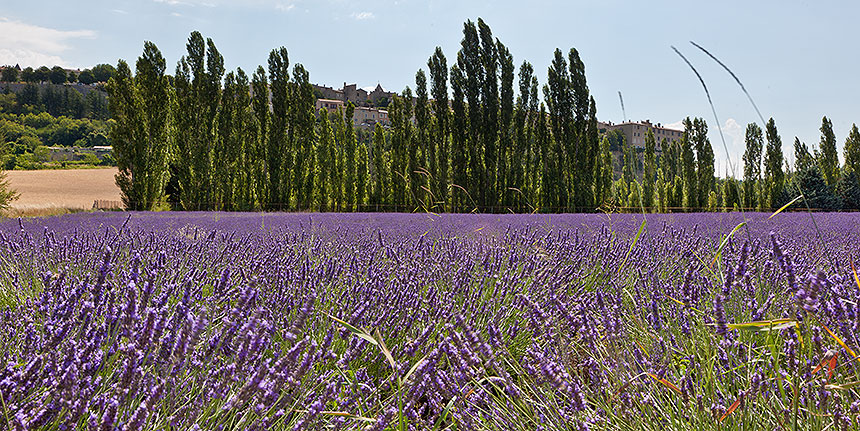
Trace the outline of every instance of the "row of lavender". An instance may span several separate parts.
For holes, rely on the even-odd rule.
[[[859,352],[860,308],[851,262],[860,260],[860,218],[844,214],[781,214],[772,220],[755,213],[725,243],[721,240],[745,219],[740,215],[649,215],[643,226],[642,215],[575,215],[525,216],[337,214],[136,214],[81,214],[43,220],[7,221],[0,224],[0,409],[0,429],[320,429],[544,429],[715,429],[728,426],[794,429],[858,426],[859,397],[852,383],[860,380],[853,354]],[[737,325],[746,322],[775,319],[768,325]]]

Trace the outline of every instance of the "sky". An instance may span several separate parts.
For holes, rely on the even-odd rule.
[[[287,47],[291,64],[303,63],[314,83],[340,88],[344,82],[396,91],[413,86],[416,70],[424,68],[435,47],[441,46],[451,65],[459,48],[464,21],[482,18],[512,53],[517,66],[526,60],[533,64],[542,86],[555,49],[577,48],[585,64],[588,82],[601,121],[625,121],[617,93],[623,93],[627,120],[644,120],[678,127],[685,116],[706,118],[720,176],[732,173],[719,133],[721,128],[737,177],[742,176],[741,158],[746,124],[761,121],[729,73],[688,42],[694,41],[721,59],[742,81],[766,119],[773,117],[782,138],[785,156],[792,163],[795,136],[812,148],[819,145],[822,116],[831,118],[840,149],[853,123],[860,122],[860,58],[857,54],[859,2],[847,1],[631,1],[609,0],[593,1],[365,0],[89,0],[39,2],[0,0],[0,64],[83,68],[124,59],[131,63],[141,54],[145,39],[158,45],[172,71],[185,50],[185,41],[194,29],[212,39],[224,57],[227,69],[243,68],[248,74],[265,62],[272,48]],[[710,91],[720,121],[716,121],[697,76],[670,47],[676,46],[700,72]]]

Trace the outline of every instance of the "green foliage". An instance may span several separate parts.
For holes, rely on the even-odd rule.
[[[698,194],[698,177],[696,171],[696,161],[693,151],[697,133],[698,133],[692,120],[688,117],[683,122],[685,130],[680,141],[681,155],[681,172],[684,186],[683,191],[684,201],[683,205],[689,209],[694,209],[699,207]]]
[[[832,210],[837,210],[842,209],[842,201],[839,196],[834,193],[832,188],[827,185],[817,165],[813,164],[804,170],[797,172],[795,178],[786,189],[786,193],[784,200],[792,198],[802,193],[806,201],[806,205],[813,209]],[[799,201],[792,206],[805,208],[804,202]]]
[[[743,206],[750,208],[754,208],[762,203],[758,198],[757,187],[760,183],[761,179],[761,163],[763,143],[763,137],[761,128],[755,123],[751,123],[747,125],[745,136],[746,149],[743,156],[744,168]]]
[[[837,192],[837,196],[842,200],[843,209],[850,210],[860,210],[860,182],[858,182],[858,175],[853,171],[849,171],[842,174],[836,188]]]
[[[820,145],[818,155],[818,164],[825,181],[830,188],[835,188],[840,173],[838,155],[836,147],[836,139],[832,127],[832,123],[826,116],[822,120]]]
[[[804,171],[810,168],[815,162],[814,158],[810,153],[808,148],[805,143],[803,143],[796,137],[794,142],[795,164],[795,171],[798,172]]]
[[[66,82],[68,78],[66,71],[60,66],[54,66],[50,71],[48,79],[49,79],[51,83],[56,84],[62,84]]]
[[[116,76],[108,83],[111,110],[116,123],[111,129],[111,139],[119,171],[116,178],[125,206],[130,209],[151,210],[164,199],[164,188],[168,178],[168,159],[170,146],[171,104],[173,100],[173,93],[165,73],[165,61],[157,47],[152,42],[145,42],[143,54],[138,58],[134,77],[125,61],[119,60]]]
[[[780,207],[779,202],[782,196],[784,188],[783,155],[782,150],[782,142],[780,138],[773,118],[771,118],[766,125],[766,132],[767,144],[764,162],[765,170],[764,174],[763,201],[762,208],[773,209]]]
[[[853,124],[844,145],[844,152],[845,166],[846,170],[854,173],[860,175],[860,132],[855,124]]]
[[[101,82],[106,83],[113,77],[117,74],[117,69],[113,65],[107,64],[98,64],[92,68],[92,72],[95,82]]]
[[[83,84],[88,85],[95,83],[96,81],[95,75],[93,73],[90,69],[84,69],[77,77],[78,82]]]
[[[441,48],[438,46],[428,61],[428,66],[431,85],[430,92],[433,98],[432,105],[433,123],[435,127],[431,139],[436,150],[435,159],[437,164],[434,175],[435,181],[434,191],[438,200],[445,205],[449,205],[449,198],[450,194],[448,185],[451,178],[449,171],[449,161],[451,157],[449,140],[450,126],[450,120],[447,83],[448,79],[448,71],[447,60]]]
[[[18,70],[14,67],[6,67],[3,71],[1,77],[0,75],[0,80],[7,82],[17,82],[19,74]]]
[[[650,208],[654,206],[654,182],[656,179],[656,142],[652,131],[649,127],[646,132],[645,137],[645,154],[644,161],[643,184],[643,204],[646,208]]]

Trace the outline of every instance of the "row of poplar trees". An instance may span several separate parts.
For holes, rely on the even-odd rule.
[[[793,170],[783,154],[782,141],[772,117],[765,125],[764,140],[762,129],[753,122],[746,127],[746,149],[743,156],[744,168],[741,198],[744,206],[755,209],[773,209],[789,203],[798,198],[795,206],[829,210],[860,210],[860,132],[854,123],[844,143],[844,164],[840,166],[835,135],[831,121],[825,115],[820,128],[821,135],[818,148],[813,148],[811,152],[808,146],[795,137],[794,144],[794,165]]]
[[[353,106],[349,103],[337,112],[315,111],[315,95],[306,69],[299,63],[291,69],[285,47],[270,52],[267,68],[259,66],[250,78],[241,68],[225,73],[224,62],[213,41],[194,31],[172,76],[167,73],[164,59],[155,44],[147,41],[133,71],[125,61],[119,60],[116,75],[108,84],[110,108],[113,116],[112,140],[119,170],[117,181],[127,208],[145,210],[168,206],[188,210],[306,210],[339,211],[377,210],[398,211],[592,211],[608,199],[612,181],[612,161],[601,152],[594,99],[589,94],[583,62],[574,48],[565,55],[557,49],[542,90],[544,103],[539,100],[537,75],[529,62],[522,62],[517,73],[512,54],[483,20],[465,22],[461,47],[450,67],[441,47],[435,50],[424,69],[416,73],[414,91],[408,87],[389,105],[390,128],[376,125],[371,139],[357,140],[352,120]]]
[[[654,135],[646,129],[643,150],[639,154],[620,136],[613,138],[621,144],[621,176],[611,184],[609,202],[615,206],[656,212],[702,210],[712,211],[745,208],[749,210],[773,210],[787,204],[793,207],[823,210],[860,210],[860,130],[853,124],[844,142],[844,164],[840,165],[836,144],[837,140],[830,120],[824,116],[820,130],[821,136],[819,147],[811,149],[798,139],[794,139],[794,166],[789,163],[783,152],[783,145],[775,121],[771,118],[765,124],[764,130],[756,123],[747,124],[745,139],[746,148],[743,156],[742,179],[737,181],[731,171],[722,179],[715,176],[713,149],[707,137],[707,123],[702,118],[684,119],[684,135],[677,141],[662,140],[659,153]]]

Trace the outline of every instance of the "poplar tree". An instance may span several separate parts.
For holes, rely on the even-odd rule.
[[[507,47],[497,39],[496,44],[500,72],[499,111],[497,162],[496,168],[498,189],[501,194],[500,201],[504,206],[511,206],[514,197],[519,198],[519,193],[508,188],[521,190],[522,186],[521,181],[515,174],[513,165],[517,163],[521,167],[523,163],[522,154],[518,154],[519,158],[514,160],[513,138],[512,133],[514,110],[514,92],[513,85],[515,68],[512,55]]]
[[[783,158],[782,145],[774,120],[771,117],[766,125],[766,135],[767,143],[764,163],[765,167],[764,179],[766,196],[765,203],[767,208],[777,208],[781,199],[784,188]]]
[[[482,71],[481,76],[481,103],[482,125],[481,141],[483,149],[483,158],[484,164],[482,177],[483,181],[481,189],[481,204],[485,206],[496,206],[499,202],[497,176],[498,148],[497,144],[499,133],[499,106],[500,108],[498,77],[498,52],[490,27],[479,17],[478,24],[480,43],[480,62]]]
[[[110,132],[114,155],[119,171],[115,178],[122,195],[122,199],[126,208],[134,210],[151,210],[164,199],[164,188],[169,176],[168,165],[170,149],[171,104],[173,96],[165,70],[165,60],[154,43],[146,41],[142,55],[137,59],[134,77],[126,61],[118,61],[116,76],[110,79],[107,86],[111,113],[115,123]]]
[[[314,182],[316,195],[315,199],[320,209],[324,211],[329,210],[334,210],[334,198],[335,194],[333,177],[335,168],[333,159],[335,143],[334,131],[331,125],[328,111],[324,108],[319,111],[317,126],[319,141],[315,154],[316,160],[315,178]]]
[[[567,63],[560,49],[555,49],[554,58],[548,69],[547,83],[544,87],[544,97],[547,107],[552,135],[555,142],[554,163],[558,168],[558,178],[553,178],[553,192],[558,195],[552,198],[554,206],[569,206],[569,198],[568,191],[571,185],[570,172],[568,168],[572,163],[567,159],[572,155],[576,139],[576,133],[574,121],[574,102]]]
[[[406,153],[408,144],[406,130],[405,132],[406,124],[410,119],[405,115],[404,102],[400,96],[395,95],[390,106],[389,115],[392,133],[391,139],[392,155],[392,160],[390,166],[389,180],[391,185],[392,199],[391,203],[396,210],[402,208],[406,201],[407,180],[406,173],[407,158]]]
[[[541,148],[535,138],[535,130],[538,119],[539,112],[538,81],[536,76],[531,75],[531,84],[528,90],[528,100],[525,139],[531,164],[526,175],[529,177],[529,198],[534,206],[538,205],[539,199],[539,191],[542,182],[541,178],[543,162]]]
[[[483,146],[484,119],[482,113],[482,84],[484,80],[484,71],[481,61],[481,48],[476,25],[468,19],[464,26],[464,34],[457,60],[458,70],[463,74],[462,85],[465,102],[467,125],[463,128],[468,132],[464,147],[467,151],[466,158],[468,162],[467,173],[462,176],[466,184],[460,184],[466,189],[470,205],[476,204],[483,205],[482,196],[484,174],[483,151]]]
[[[288,54],[285,47],[270,51],[268,62],[269,86],[271,96],[271,114],[267,140],[266,163],[266,169],[268,176],[268,203],[270,209],[289,209],[289,199],[290,195],[289,184],[290,161],[293,149],[289,147],[289,142],[287,134],[289,107],[289,89],[290,79]]]
[[[656,180],[656,141],[651,128],[647,128],[645,136],[645,150],[644,161],[643,184],[643,205],[648,208],[654,207],[654,183]]]
[[[436,171],[433,178],[436,180],[435,191],[438,200],[442,202],[443,208],[448,208],[449,202],[449,160],[451,156],[448,137],[450,123],[448,97],[448,68],[446,58],[441,48],[437,47],[432,57],[428,60],[428,64],[431,87],[430,91],[433,98],[432,106],[435,129],[432,140],[436,149]]]
[[[795,172],[799,173],[808,169],[815,163],[815,161],[806,144],[801,142],[799,138],[795,137],[794,145],[795,165]]]
[[[372,155],[373,164],[371,204],[376,205],[385,204],[389,202],[387,197],[389,189],[388,176],[388,171],[385,165],[386,156],[385,155],[385,139],[382,126],[378,123],[375,126],[374,133]]]
[[[293,77],[290,108],[292,147],[295,153],[295,157],[292,169],[292,182],[295,192],[297,208],[302,209],[311,209],[313,205],[314,174],[315,168],[314,145],[316,141],[315,128],[315,98],[312,85],[309,80],[309,74],[302,64],[296,64],[293,69]]]
[[[757,191],[761,177],[761,165],[763,141],[762,130],[756,123],[749,123],[746,129],[745,138],[746,148],[743,157],[744,166],[743,205],[749,208],[756,208],[759,204],[758,195]]]
[[[415,169],[427,175],[416,173],[414,177],[416,181],[416,198],[420,201],[424,202],[428,209],[431,205],[432,197],[436,194],[435,185],[435,179],[437,175],[435,142],[431,137],[432,132],[427,89],[426,73],[420,68],[415,75],[416,86],[415,109],[415,142],[416,150],[420,150]]]
[[[598,142],[596,136],[591,136],[590,128],[596,129],[597,125],[596,114],[596,105],[590,96],[585,73],[585,66],[576,48],[571,48],[568,54],[568,60],[570,72],[570,82],[574,107],[574,118],[575,140],[572,144],[573,146],[572,159],[573,164],[568,167],[571,177],[572,184],[577,185],[573,187],[574,195],[574,207],[579,211],[588,211],[593,205],[593,168],[596,159]]]
[[[416,144],[416,133],[414,133],[413,124],[411,120],[414,111],[413,102],[413,94],[408,86],[404,89],[401,101],[402,119],[401,130],[406,159],[405,158],[406,172],[405,176],[407,183],[408,189],[408,194],[405,198],[404,202],[408,211],[420,204],[422,177],[419,171],[418,148]]]
[[[466,105],[464,99],[464,92],[465,78],[459,66],[455,64],[451,69],[452,105],[451,140],[451,166],[452,184],[450,196],[452,209],[456,211],[464,211],[470,186],[467,179],[467,150],[466,150],[468,135],[467,129],[468,119],[466,115]]]
[[[516,101],[515,112],[513,120],[514,139],[510,165],[511,180],[510,184],[518,188],[527,196],[533,196],[536,187],[529,174],[536,168],[534,155],[531,151],[530,138],[530,125],[528,124],[530,104],[530,86],[533,75],[533,66],[525,60],[519,68],[519,94]],[[517,207],[522,210],[522,204]],[[519,195],[516,201],[521,200]]]
[[[254,176],[253,181],[257,203],[257,208],[268,208],[269,196],[268,187],[270,182],[268,176],[268,128],[270,120],[269,95],[266,72],[262,66],[258,66],[252,78],[251,89],[253,94],[251,103],[254,119],[254,136],[250,145],[250,153],[252,158]]]
[[[860,175],[860,133],[856,124],[852,124],[852,127],[846,139],[844,146],[844,155],[846,171],[852,172],[856,175]]]
[[[822,118],[822,124],[820,129],[821,135],[818,163],[825,181],[828,186],[835,190],[835,186],[839,179],[839,164],[838,155],[836,147],[836,138],[833,131],[831,122],[826,116]]]
[[[355,211],[361,211],[366,202],[367,194],[368,164],[369,156],[368,158],[369,146],[362,142],[359,141],[357,151],[355,194]]]
[[[535,123],[535,138],[541,153],[542,167],[540,194],[540,206],[547,207],[550,211],[559,205],[558,196],[559,196],[558,189],[560,188],[559,157],[558,147],[552,136],[548,122],[547,110],[545,104],[541,102],[539,113]]]
[[[353,122],[354,106],[351,101],[347,101],[346,108],[343,117],[342,133],[343,160],[342,171],[344,175],[343,185],[345,201],[345,209],[348,213],[354,211],[356,202],[356,180],[358,167],[356,157],[356,139]]]
[[[710,193],[715,190],[715,170],[714,166],[715,158],[713,149],[707,136],[708,129],[706,121],[701,118],[695,118],[692,123],[694,131],[693,136],[696,154],[697,192],[697,207],[703,208],[708,206],[709,198]]]
[[[236,136],[234,140],[237,146],[238,158],[236,169],[238,178],[234,191],[237,208],[243,210],[250,210],[254,208],[255,202],[255,181],[256,163],[259,159],[256,155],[255,143],[256,135],[255,124],[253,115],[249,80],[247,75],[241,68],[237,68],[234,94],[236,110],[233,117],[234,118],[232,133]]]
[[[695,130],[693,121],[688,117],[683,120],[684,127],[684,131],[680,140],[680,149],[681,173],[683,178],[684,190],[683,194],[684,198],[683,206],[690,210],[698,207],[698,185],[697,187],[698,178],[696,172],[696,162],[693,150]]]
[[[241,151],[241,142],[238,135],[234,133],[234,124],[236,113],[239,109],[236,102],[237,92],[247,91],[247,87],[237,89],[235,73],[231,71],[225,76],[225,80],[221,103],[218,110],[217,125],[217,135],[213,150],[213,157],[216,162],[213,167],[213,196],[214,210],[234,210],[234,191],[239,155]]]

